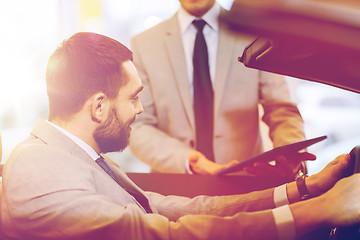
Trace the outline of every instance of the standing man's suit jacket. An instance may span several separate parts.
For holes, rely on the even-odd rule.
[[[275,207],[272,199],[273,189],[242,195],[215,197],[209,197],[201,196],[193,199],[173,196],[167,197],[154,193],[141,191],[118,167],[108,163],[122,184],[147,196],[154,214],[146,214],[142,208],[138,206],[131,196],[100,168],[89,155],[69,138],[45,121],[39,121],[36,125],[28,139],[16,147],[5,165],[3,176],[3,186],[1,210],[2,222],[2,229],[9,239],[108,239],[236,239],[240,237],[248,238],[255,231],[265,232],[276,237],[276,228],[271,210],[262,211],[257,214],[237,213],[241,211],[253,211]],[[217,216],[232,216],[225,220]]]
[[[134,55],[134,63],[143,82],[145,87],[140,97],[144,107],[144,113],[139,115],[130,139],[130,148],[137,157],[151,166],[155,171],[184,173],[188,152],[196,147],[195,136],[195,126],[192,100],[186,66],[178,19],[176,15],[171,18],[132,38],[131,45]],[[290,100],[289,90],[284,77],[247,68],[237,60],[242,55],[243,49],[256,38],[249,36],[239,35],[231,31],[220,22],[214,87],[214,133],[213,140],[215,161],[219,163],[227,163],[232,160],[243,161],[264,151],[259,129],[259,116],[258,104],[262,104],[265,113],[263,119],[270,128],[270,136],[275,147],[304,139],[303,122],[297,108]]]

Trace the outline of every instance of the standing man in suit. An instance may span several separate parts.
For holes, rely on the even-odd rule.
[[[41,120],[36,124],[29,137],[15,148],[5,165],[3,175],[3,186],[1,206],[2,230],[6,239],[32,240],[47,239],[105,239],[109,240],[122,239],[240,239],[263,239],[265,233],[267,239],[292,239],[320,226],[337,225],[345,225],[360,222],[359,194],[360,175],[341,180],[334,186],[350,163],[349,155],[341,155],[318,174],[305,178],[304,183],[312,199],[298,202],[301,196],[294,182],[272,189],[241,195],[210,197],[200,196],[192,199],[184,197],[170,196],[166,197],[153,192],[144,192],[131,181],[122,170],[108,159],[104,159],[102,153],[121,150],[126,147],[131,129],[130,125],[143,109],[137,94],[144,88],[131,60],[131,51],[115,40],[95,33],[78,33],[62,43],[49,59],[46,76],[49,101],[49,121]],[[302,153],[303,157],[307,158],[309,153]]]
[[[238,62],[238,57],[242,55],[244,48],[254,40],[253,36],[238,35],[230,30],[228,26],[219,21],[218,17],[225,12],[215,0],[179,0],[181,7],[173,17],[134,37],[131,41],[131,47],[134,53],[134,63],[145,87],[140,96],[144,106],[144,113],[139,117],[134,125],[130,141],[130,149],[135,156],[150,166],[155,172],[186,173],[193,172],[203,174],[214,174],[221,169],[232,164],[234,159],[240,162],[260,154],[264,150],[259,127],[259,112],[258,105],[261,104],[264,110],[263,120],[270,128],[269,134],[275,147],[298,141],[304,140],[303,120],[295,104],[291,102],[289,90],[284,77],[247,68]],[[197,118],[196,107],[197,90],[195,72],[197,64],[192,56],[201,56],[194,53],[198,31],[192,21],[200,19],[205,21],[202,31],[206,42],[208,59],[210,93],[212,95],[206,104],[200,103],[200,108],[213,104],[209,116],[202,122]],[[290,166],[289,171],[279,173],[290,177],[300,166]],[[205,132],[208,146],[202,147],[198,137]],[[270,167],[268,173],[279,174],[277,167]],[[198,131],[204,125],[206,130]]]

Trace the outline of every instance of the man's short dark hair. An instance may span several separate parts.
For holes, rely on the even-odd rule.
[[[49,58],[46,74],[47,89],[49,100],[49,118],[50,120],[56,117],[67,117],[79,111],[89,97],[98,92],[103,92],[108,97],[112,99],[116,97],[120,88],[127,80],[120,67],[123,62],[130,60],[132,61],[132,52],[125,46],[119,42],[111,38],[99,34],[87,32],[81,32],[74,35],[70,38],[62,43]],[[122,76],[119,81],[118,76]]]

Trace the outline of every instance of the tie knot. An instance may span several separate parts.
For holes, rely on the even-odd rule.
[[[99,155],[99,156],[95,161],[97,162],[104,161],[104,160],[103,156]]]
[[[106,163],[103,157],[102,156],[98,156],[100,157],[96,159],[95,162],[106,172],[110,171],[109,170],[109,168]]]
[[[206,23],[207,22],[202,19],[198,19],[200,20],[195,20],[191,23],[194,25],[198,31],[198,32],[202,32],[203,28],[206,24]]]

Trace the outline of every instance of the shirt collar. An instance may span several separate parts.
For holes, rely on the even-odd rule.
[[[82,140],[64,129],[53,123],[47,120],[46,120],[47,122],[61,132],[68,137],[73,141],[81,148],[94,160],[95,160],[99,157],[99,153],[98,155],[95,150]]]
[[[217,32],[219,28],[219,24],[218,19],[220,12],[221,9],[219,4],[216,1],[214,5],[205,15],[203,15],[201,19],[205,20],[210,27],[215,31]],[[180,29],[182,34],[187,31],[191,24],[192,24],[193,20],[197,19],[199,19],[194,16],[190,14],[185,10],[181,7],[180,8],[177,15],[179,21],[180,27]]]

